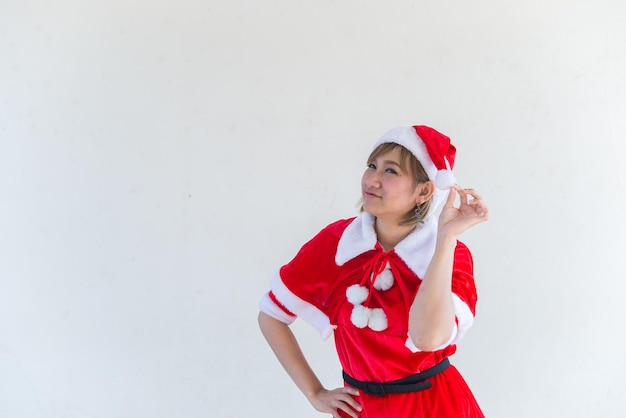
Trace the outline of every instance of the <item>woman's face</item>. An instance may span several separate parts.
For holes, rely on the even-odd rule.
[[[419,192],[414,175],[408,168],[408,164],[401,164],[400,155],[400,149],[397,147],[369,162],[367,167],[362,177],[363,210],[381,219],[398,222],[406,216],[419,202]]]

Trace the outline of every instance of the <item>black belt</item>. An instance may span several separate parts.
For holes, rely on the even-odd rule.
[[[361,390],[365,393],[370,395],[381,396],[388,394],[397,394],[421,391],[430,388],[432,384],[428,379],[444,371],[450,364],[449,359],[445,358],[443,361],[432,367],[409,377],[383,383],[375,382],[360,381],[350,376],[343,371],[343,378],[346,383]]]

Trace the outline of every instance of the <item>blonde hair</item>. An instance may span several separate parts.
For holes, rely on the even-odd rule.
[[[370,164],[380,156],[397,149],[400,149],[400,165],[403,171],[407,171],[414,176],[414,186],[416,187],[421,183],[431,181],[422,165],[412,153],[404,147],[395,143],[383,143],[374,149],[368,158],[366,163]],[[410,210],[398,224],[405,226],[406,225],[416,226],[418,222],[418,218],[416,210]],[[419,209],[422,219],[426,217],[430,210],[432,202],[432,197],[422,204]],[[360,210],[363,211],[362,200]]]

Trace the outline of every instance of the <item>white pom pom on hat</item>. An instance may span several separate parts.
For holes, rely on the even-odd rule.
[[[401,145],[412,153],[422,165],[431,180],[435,182],[436,187],[441,190],[448,190],[456,183],[456,179],[452,171],[456,154],[456,149],[451,143],[450,138],[430,127],[422,125],[414,126],[402,126],[392,129],[386,133],[375,143],[374,148],[384,143],[395,143]]]

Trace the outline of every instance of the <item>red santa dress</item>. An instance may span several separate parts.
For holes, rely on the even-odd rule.
[[[432,367],[456,352],[456,343],[473,323],[477,298],[473,274],[473,261],[469,250],[462,242],[457,243],[453,263],[452,294],[456,317],[456,324],[449,341],[432,352],[418,351],[408,333],[409,310],[434,252],[437,229],[437,218],[429,217],[391,251],[385,253],[377,242],[373,215],[364,212],[356,218],[341,220],[329,225],[303,246],[294,259],[282,267],[271,279],[271,289],[260,302],[262,311],[287,324],[300,317],[316,328],[324,339],[333,334],[339,359],[345,373],[359,381],[386,382],[407,377]],[[429,379],[432,385],[429,389],[416,392],[378,396],[361,393],[358,399],[363,408],[360,418],[477,418],[484,416],[466,383],[453,365],[442,372]]]

